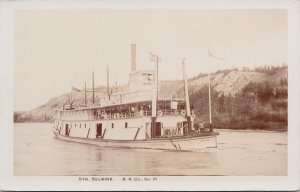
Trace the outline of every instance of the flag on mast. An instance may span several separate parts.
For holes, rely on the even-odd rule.
[[[155,62],[153,61],[157,62],[158,61],[159,63],[160,59],[157,55],[156,55],[151,52],[149,52],[149,61],[151,62]]]
[[[209,57],[216,58],[214,59],[221,60],[226,60],[226,58],[221,58],[223,57],[216,56],[213,54],[212,53],[208,47],[208,53]]]
[[[149,61],[152,62],[156,61],[157,57],[156,55],[151,52],[149,52]]]
[[[81,92],[81,90],[73,86],[72,87],[72,91]]]

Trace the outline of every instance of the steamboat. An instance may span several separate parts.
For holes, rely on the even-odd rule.
[[[102,95],[99,102],[95,104],[94,97],[94,79],[93,82],[93,101],[91,106],[87,106],[86,91],[85,87],[85,106],[74,107],[72,104],[56,110],[56,115],[53,130],[55,136],[60,139],[81,143],[97,145],[103,147],[150,149],[185,151],[197,151],[206,148],[217,148],[217,138],[218,133],[211,128],[206,131],[195,129],[194,124],[195,114],[193,110],[190,106],[186,73],[185,70],[185,60],[182,61],[182,65],[184,88],[184,96],[176,95],[172,95],[162,96],[158,90],[158,64],[161,60],[157,55],[151,54],[151,60],[154,64],[153,70],[136,70],[136,44],[131,44],[131,70],[127,89],[112,93],[109,88],[109,77],[107,81],[107,93]],[[109,74],[107,70],[107,77]]]

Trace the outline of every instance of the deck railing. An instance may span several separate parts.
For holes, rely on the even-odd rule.
[[[150,110],[142,110],[133,112],[115,113],[109,113],[99,114],[95,114],[94,117],[95,120],[102,119],[117,119],[130,118],[146,116],[150,116],[152,115],[152,111]],[[157,111],[157,116],[174,115],[180,115],[184,116],[186,115],[186,111],[184,110],[176,110],[164,109],[160,109],[158,110]]]
[[[152,112],[151,108],[146,110],[132,111],[123,112],[107,113],[101,113],[95,112],[93,115],[92,113],[81,115],[75,115],[69,114],[65,116],[63,115],[57,116],[56,120],[57,119],[64,120],[89,120],[108,119],[122,119],[127,118],[146,117],[152,116]],[[157,111],[157,115],[158,117],[163,116],[175,116],[179,115],[182,116],[186,116],[186,111],[184,110],[178,109],[174,110],[168,109],[158,109]]]

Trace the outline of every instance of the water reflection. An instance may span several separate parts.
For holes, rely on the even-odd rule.
[[[97,147],[93,149],[93,153],[89,153],[89,163],[87,168],[84,164],[86,169],[95,170],[95,174],[114,175],[188,175],[202,175],[204,170],[205,175],[216,174],[213,170],[218,170],[218,162],[217,153],[205,152],[199,152],[195,153],[191,152],[183,152],[165,151],[151,150],[125,149],[105,148]]]
[[[14,138],[15,143],[14,148],[15,157],[14,160],[14,174],[17,175],[285,175],[287,171],[287,137],[286,133],[234,132],[223,132],[220,136],[218,149],[210,149],[199,152],[181,152],[171,151],[149,150],[108,148],[65,141],[53,137],[49,131],[50,124],[16,124],[14,129],[15,133]]]

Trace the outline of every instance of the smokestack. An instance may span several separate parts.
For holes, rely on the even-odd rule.
[[[131,44],[131,72],[135,71],[136,69],[136,44]]]

